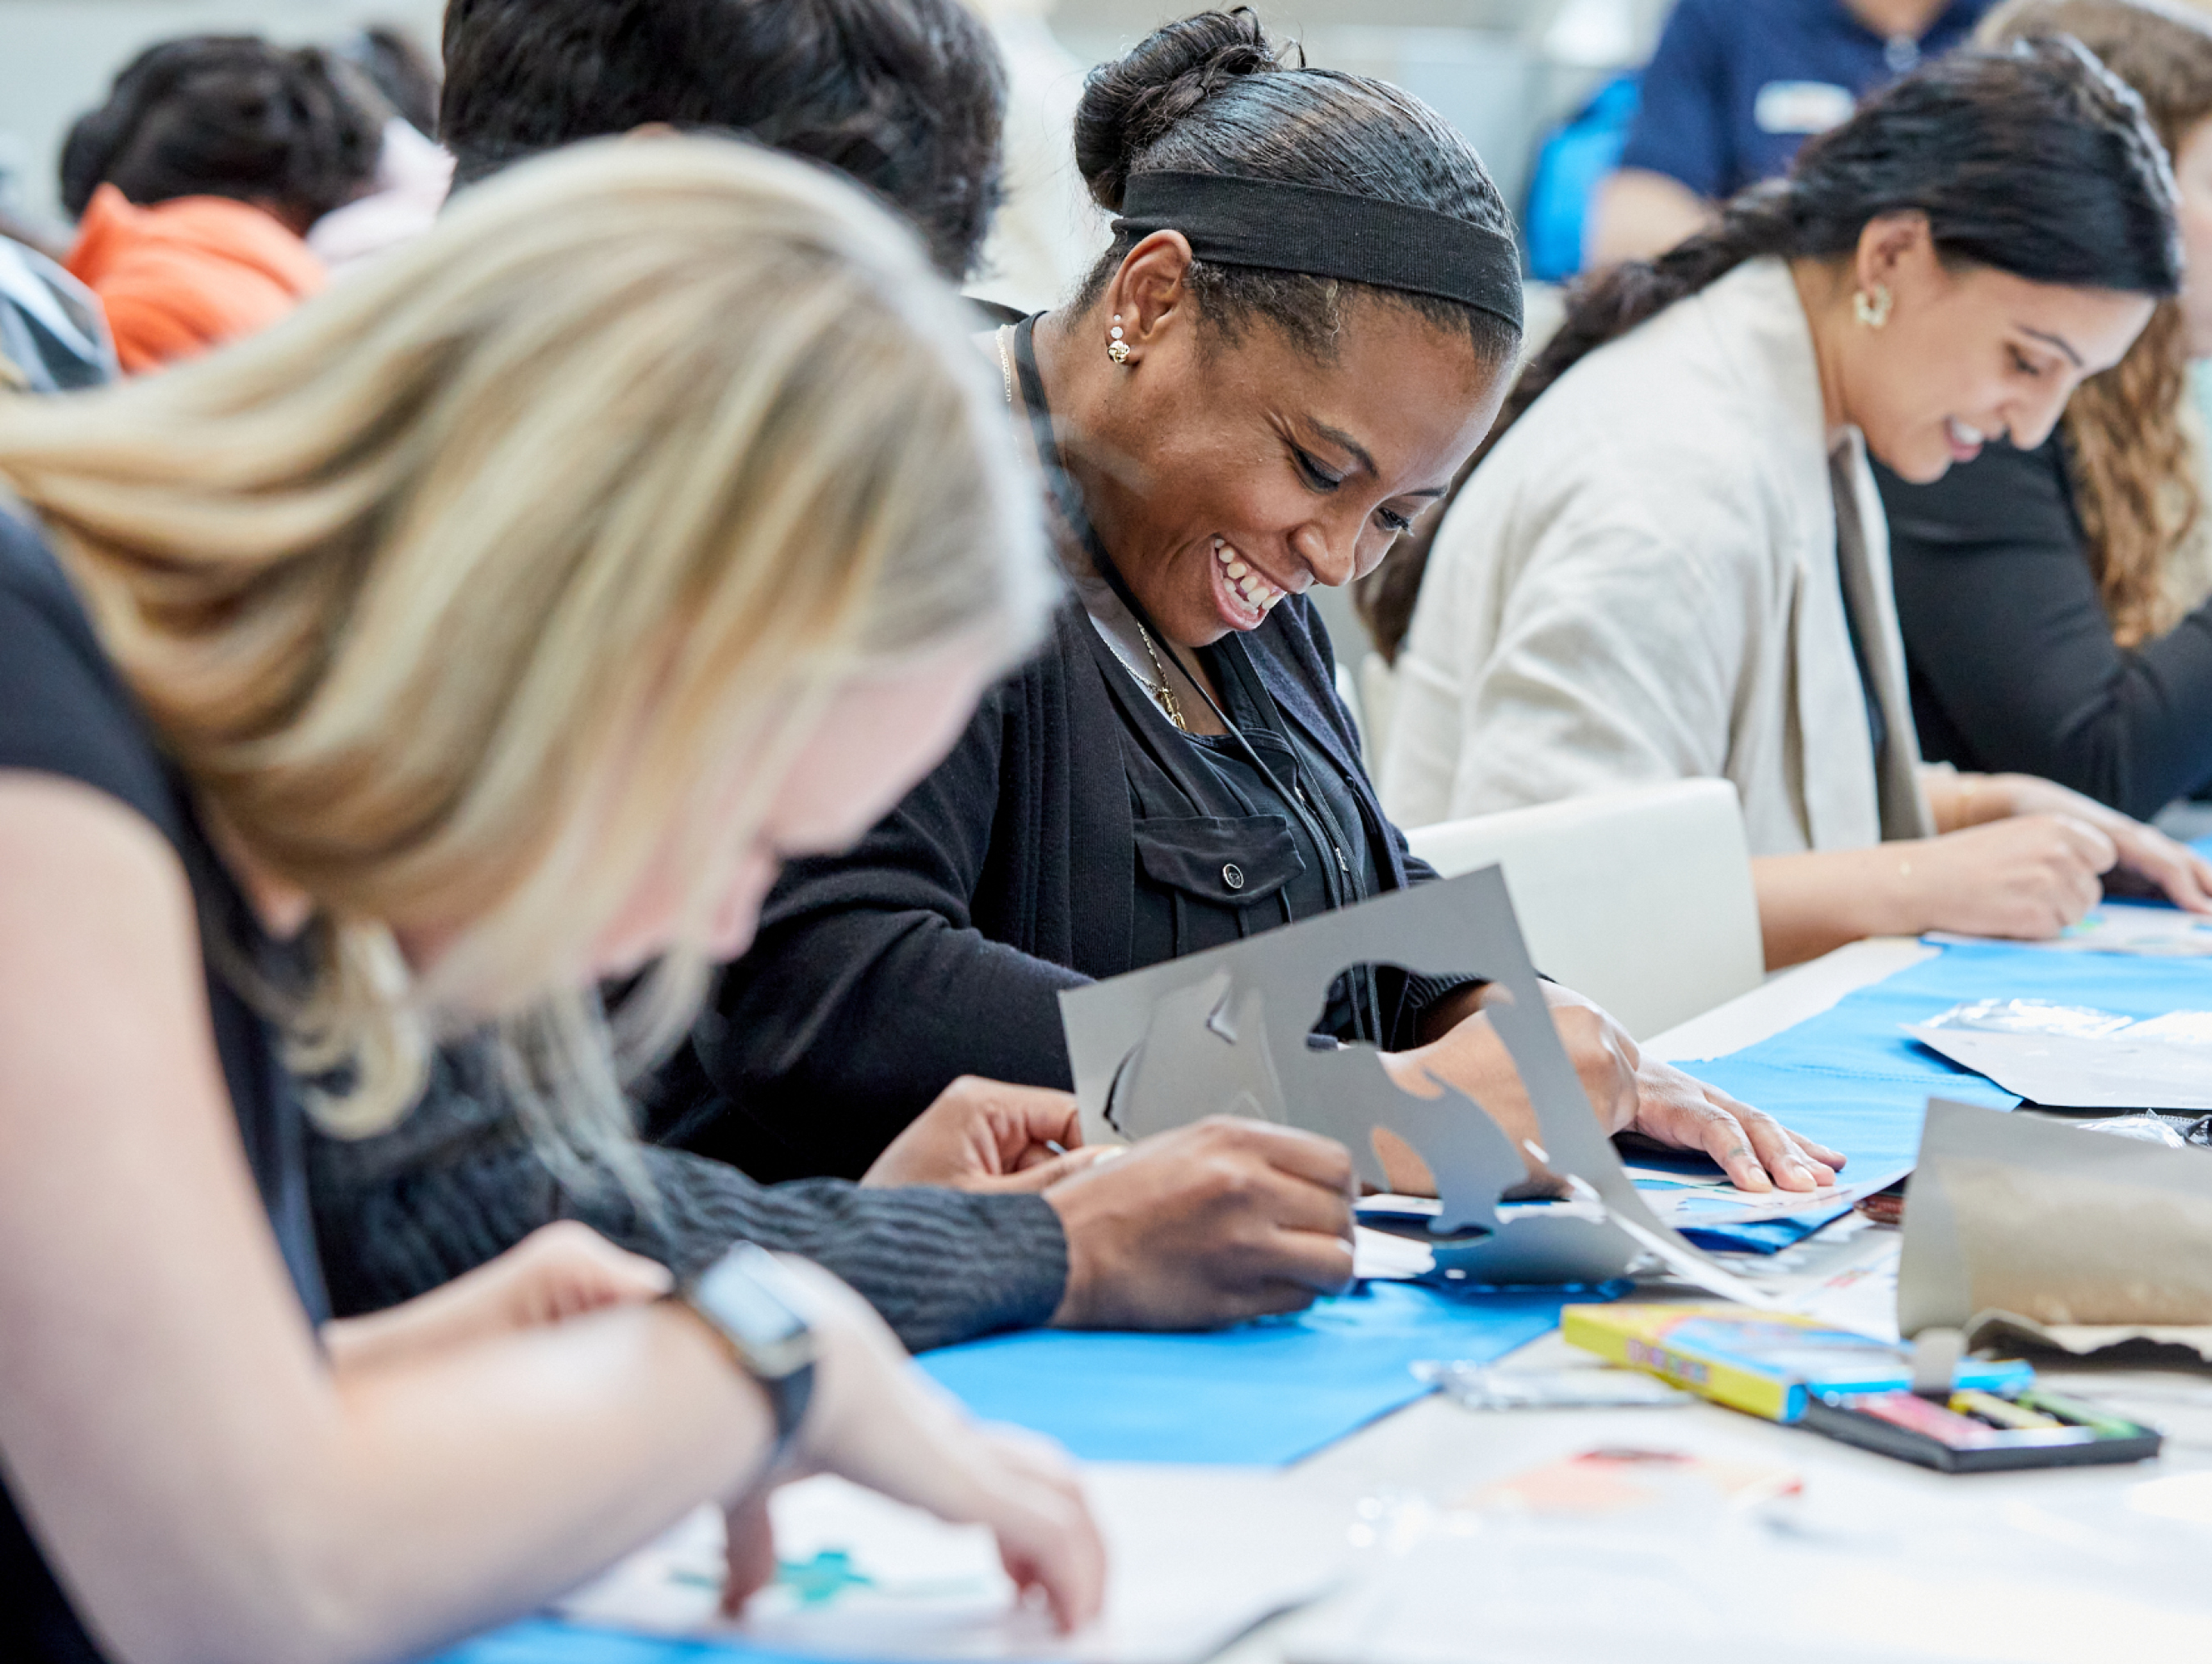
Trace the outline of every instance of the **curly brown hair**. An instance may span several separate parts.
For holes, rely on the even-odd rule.
[[[2150,323],[2119,365],[2083,383],[2071,398],[2063,423],[2076,499],[2092,566],[2116,642],[2130,648],[2173,627],[2179,610],[2168,582],[2169,568],[2206,528],[2197,448],[2189,425],[2188,346],[2179,302],[2162,301]],[[2011,0],[1985,18],[1978,39],[1989,46],[2062,34],[2077,39],[2142,98],[2152,125],[2172,155],[2212,112],[2212,17],[2166,0]]]

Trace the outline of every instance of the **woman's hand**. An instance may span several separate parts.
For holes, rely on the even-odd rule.
[[[321,1333],[334,1366],[343,1370],[377,1367],[518,1331],[551,1324],[607,1307],[648,1303],[669,1292],[673,1278],[665,1266],[617,1248],[580,1223],[562,1222],[542,1227],[498,1258],[428,1294],[380,1313],[327,1323]]]
[[[1543,987],[1553,1022],[1601,1125],[1608,1135],[1632,1131],[1670,1147],[1704,1151],[1723,1168],[1735,1185],[1748,1192],[1809,1191],[1834,1183],[1843,1155],[1787,1130],[1770,1116],[1666,1064],[1645,1059],[1633,1041],[1607,1012],[1577,993],[1547,982]],[[1476,1101],[1497,1120],[1517,1151],[1545,1141],[1518,1070],[1486,1014],[1468,1017],[1430,1045],[1386,1057],[1384,1064],[1401,1087],[1427,1096],[1423,1077],[1452,1085]]]
[[[767,1498],[775,1486],[817,1473],[832,1473],[957,1524],[982,1524],[994,1532],[1003,1564],[1019,1588],[1042,1591],[1062,1630],[1077,1629],[1096,1617],[1103,1599],[1105,1549],[1073,1467],[1057,1447],[1035,1435],[980,1424],[915,1366],[872,1309],[835,1278],[803,1260],[783,1260],[812,1297],[817,1348],[813,1396],[793,1447],[776,1470],[728,1506],[728,1574],[723,1604],[732,1613],[772,1578],[775,1569]]]
[[[2052,938],[2083,917],[2101,896],[2100,875],[2112,868],[2118,855],[2114,840],[2090,823],[2072,814],[2036,814],[1991,821],[1931,839],[1886,844],[1867,853],[1869,858],[1893,863],[1903,905],[1894,933],[1914,934],[1928,930],[2030,940]]]
[[[1992,799],[2009,817],[2063,817],[2094,829],[2111,841],[2115,855],[2100,871],[2114,866],[2167,897],[2178,907],[2196,914],[2212,914],[2212,865],[2184,844],[2087,796],[2044,779],[2021,774],[1960,777],[1952,793],[1951,811],[1974,819],[1990,819],[1985,811]]]
[[[938,1186],[971,1191],[1041,1191],[1112,1154],[1110,1147],[1083,1148],[1078,1100],[1066,1093],[969,1077],[958,1078],[881,1154],[860,1181],[866,1187]]]

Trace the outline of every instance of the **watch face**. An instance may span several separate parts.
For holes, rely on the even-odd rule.
[[[804,1297],[787,1273],[765,1252],[748,1244],[737,1247],[700,1277],[691,1291],[691,1299],[744,1353],[749,1367],[757,1374],[773,1380],[813,1361],[813,1331],[800,1305]]]

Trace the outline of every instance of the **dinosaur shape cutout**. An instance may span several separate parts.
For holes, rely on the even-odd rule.
[[[1412,1146],[1436,1179],[1441,1205],[1428,1236],[1440,1281],[1490,1284],[1593,1283],[1624,1274],[1656,1236],[1676,1271],[1704,1265],[1719,1279],[1729,1276],[1649,1210],[1596,1120],[1552,1021],[1498,869],[1492,866],[1449,881],[1395,892],[1237,943],[1060,994],[1063,1024],[1088,1139],[1140,1138],[1216,1114],[1243,1114],[1330,1136],[1348,1146],[1363,1180],[1385,1183],[1370,1134],[1384,1127]],[[1370,1047],[1316,1049],[1308,1043],[1309,1020],[1344,967],[1364,963],[1445,966],[1496,985],[1485,1006],[1519,1072],[1539,1125],[1543,1164],[1583,1181],[1609,1214],[1605,1220],[1550,1211],[1503,1221],[1496,1207],[1504,1191],[1527,1177],[1527,1163],[1497,1122],[1472,1098],[1448,1086],[1434,1099],[1401,1090]],[[1617,1213],[1641,1229],[1632,1233],[1613,1222]]]

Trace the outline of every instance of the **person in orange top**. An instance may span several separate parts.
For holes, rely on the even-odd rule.
[[[70,271],[97,295],[106,309],[121,367],[131,374],[152,370],[267,327],[325,285],[325,269],[303,240],[271,214],[251,204],[213,196],[183,197],[145,209],[134,204],[113,185],[100,185],[81,222],[79,237],[67,264]]]
[[[280,49],[256,38],[197,36],[152,46],[120,73],[106,103],[76,123],[63,152],[60,179],[64,205],[79,218],[79,234],[67,267],[101,299],[123,369],[134,374],[159,367],[269,326],[325,284],[326,271],[303,240],[314,221],[362,193],[375,174],[384,111],[373,87],[319,49]]]

